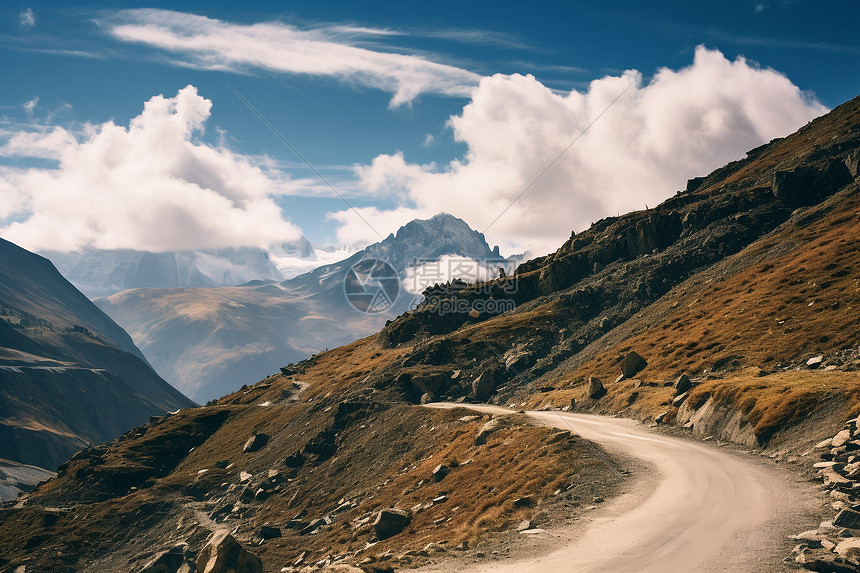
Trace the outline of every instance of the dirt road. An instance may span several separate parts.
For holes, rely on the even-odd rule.
[[[558,538],[563,541],[550,551],[527,560],[492,560],[458,568],[463,571],[536,573],[555,572],[660,572],[782,571],[785,566],[781,561],[790,546],[787,535],[818,523],[815,519],[820,502],[811,485],[796,478],[794,474],[749,456],[739,456],[709,445],[657,434],[630,420],[557,412],[528,412],[539,423],[570,430],[610,451],[643,460],[647,475],[631,481],[631,490],[607,504],[583,527]],[[484,412],[509,412],[504,409],[490,406],[469,406]]]

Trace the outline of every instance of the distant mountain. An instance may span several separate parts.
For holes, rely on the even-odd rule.
[[[271,252],[251,247],[155,253],[125,249],[110,250],[92,249],[70,252],[45,251],[40,254],[51,260],[62,274],[80,290],[92,298],[109,295],[132,288],[151,287],[164,288],[187,287],[234,286],[254,280],[284,280],[285,276],[274,259],[315,259],[312,245],[303,237],[299,242],[280,245]]]
[[[193,406],[192,402],[158,376],[126,333],[66,280],[48,260],[0,239],[0,396],[0,458],[49,469],[54,468],[84,446],[109,440],[154,415],[181,408]]]
[[[412,221],[382,241],[372,245],[348,258],[282,282],[258,281],[239,287],[162,289],[151,288],[126,291],[94,301],[130,333],[157,371],[192,398],[201,403],[233,391],[241,385],[277,371],[280,366],[305,358],[324,349],[347,343],[377,331],[385,322],[408,309],[414,297],[402,290],[385,313],[366,314],[353,307],[343,288],[350,271],[360,261],[378,260],[387,262],[399,277],[409,267],[448,255],[468,260],[505,262],[496,250],[490,249],[483,235],[471,229],[464,221],[447,214],[440,214],[428,220]]]

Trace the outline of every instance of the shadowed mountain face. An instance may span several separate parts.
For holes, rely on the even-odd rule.
[[[386,321],[407,310],[414,296],[401,290],[393,305],[381,312],[370,314],[357,311],[344,293],[344,283],[351,269],[360,261],[375,259],[387,262],[398,275],[417,262],[438,260],[441,255],[454,255],[470,260],[502,262],[497,250],[490,250],[483,236],[455,217],[443,213],[428,220],[416,220],[402,227],[398,232],[340,262],[324,266],[279,284],[272,281],[256,281],[241,287],[128,290],[95,302],[129,332],[158,372],[195,400],[202,403],[272,373],[285,364],[303,359],[319,351],[347,343],[377,331]]]
[[[0,458],[52,469],[89,443],[99,443],[113,438],[151,416],[194,404],[157,375],[125,332],[59,274],[50,261],[0,239],[0,437]]]

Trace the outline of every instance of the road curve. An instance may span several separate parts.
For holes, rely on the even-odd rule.
[[[552,411],[528,412],[528,416],[543,424],[570,430],[608,450],[637,458],[647,463],[650,480],[633,480],[633,489],[617,498],[578,535],[553,551],[527,561],[491,561],[457,569],[478,572],[512,572],[523,573],[574,572],[578,573],[619,572],[656,573],[778,570],[781,552],[786,543],[786,524],[773,522],[797,521],[795,527],[810,518],[809,503],[797,504],[799,486],[783,472],[701,443],[657,434],[630,420]],[[467,407],[484,412],[501,413],[511,411],[501,408],[480,405]],[[439,404],[432,406],[448,408],[453,405]]]

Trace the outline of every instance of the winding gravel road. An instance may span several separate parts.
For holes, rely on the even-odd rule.
[[[774,465],[689,440],[657,434],[630,420],[558,412],[540,411],[527,414],[544,425],[571,430],[613,452],[643,460],[643,476],[631,481],[631,490],[608,503],[597,512],[597,516],[576,531],[561,536],[551,551],[527,560],[493,560],[457,568],[462,571],[535,573],[560,572],[594,573],[601,572],[666,572],[781,571],[789,534],[817,524],[815,488]],[[511,411],[491,406],[468,406],[481,412],[502,413]],[[447,403],[433,406],[450,407]]]

